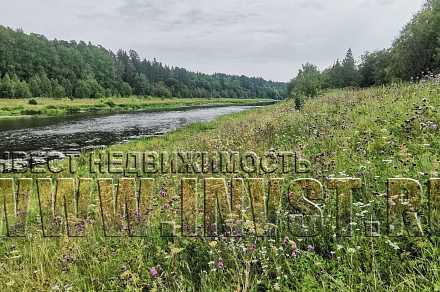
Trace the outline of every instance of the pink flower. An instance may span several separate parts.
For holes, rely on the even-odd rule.
[[[297,255],[297,250],[296,249],[291,251],[291,255],[292,257],[296,257]]]
[[[223,260],[220,259],[217,263],[217,268],[219,269],[223,269],[224,268],[224,264]]]
[[[157,278],[158,276],[158,272],[156,268],[157,267],[151,267],[150,269],[149,267],[149,272],[151,277],[153,278]]]

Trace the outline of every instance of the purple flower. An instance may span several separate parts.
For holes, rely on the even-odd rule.
[[[313,245],[308,245],[307,249],[308,249],[309,252],[314,252],[315,250],[315,246]]]
[[[432,123],[431,125],[431,129],[433,130],[437,130],[438,129],[438,125],[436,123]]]
[[[219,269],[223,269],[224,268],[224,264],[223,260],[220,259],[217,263],[217,268]]]
[[[150,269],[149,267],[149,272],[151,277],[153,278],[157,278],[158,276],[158,272],[156,268],[157,267],[151,267]]]
[[[166,189],[162,188],[161,189],[159,193],[161,197],[165,197],[167,194],[167,193]]]

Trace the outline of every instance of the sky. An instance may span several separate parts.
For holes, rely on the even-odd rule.
[[[156,58],[163,63],[205,73],[218,72],[261,77],[278,81],[287,81],[294,77],[303,63],[311,62],[322,68],[329,66],[338,58],[342,59],[347,49],[352,48],[354,55],[358,57],[364,52],[389,47],[403,27],[422,6],[424,0],[222,0],[25,0],[0,0],[0,24],[44,35],[51,39],[76,40],[90,41],[115,51],[119,49],[135,49],[141,57],[149,59]]]

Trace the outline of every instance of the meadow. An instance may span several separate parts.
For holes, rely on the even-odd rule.
[[[138,110],[159,111],[173,110],[187,107],[239,105],[256,104],[269,100],[252,99],[212,98],[213,99],[199,98],[169,98],[147,97],[125,97],[123,98],[103,98],[99,99],[93,98],[71,99],[67,98],[44,98],[22,99],[12,99],[4,98],[0,99],[0,118],[13,118],[27,116],[54,116],[70,114],[75,114],[91,112],[101,113],[134,111]]]
[[[439,132],[440,114],[440,85],[434,82],[412,84],[405,83],[359,90],[349,89],[332,91],[317,98],[306,101],[301,111],[295,110],[293,101],[289,100],[272,105],[222,117],[209,123],[194,124],[161,137],[146,138],[109,148],[116,151],[253,151],[260,155],[271,149],[282,151],[293,151],[311,162],[311,173],[286,176],[287,182],[302,177],[314,177],[324,184],[324,197],[316,203],[324,210],[322,234],[315,237],[296,237],[280,227],[279,236],[263,239],[250,236],[243,237],[191,238],[180,236],[178,232],[174,238],[160,236],[160,223],[180,214],[180,178],[189,176],[176,174],[150,175],[158,181],[153,190],[151,224],[157,227],[148,238],[118,237],[106,237],[92,224],[100,211],[95,187],[91,201],[86,228],[91,234],[83,238],[62,237],[56,238],[44,238],[40,229],[39,213],[35,191],[32,193],[27,225],[27,238],[0,238],[0,282],[3,290],[31,290],[78,291],[82,290],[211,291],[253,291],[320,290],[375,291],[440,290],[438,225],[439,213],[430,214],[426,186],[430,178],[438,177],[440,146]],[[414,178],[424,186],[418,215],[424,227],[425,237],[402,236],[388,237],[386,224],[379,225],[376,231],[380,236],[365,236],[366,220],[386,222],[387,204],[387,179],[395,177]],[[354,177],[362,179],[362,188],[353,194],[353,237],[337,237],[335,217],[337,210],[336,196],[326,183],[329,178],[341,178]],[[90,177],[107,176],[90,173],[85,154],[77,159],[79,168],[75,176]],[[46,175],[25,173],[20,175],[8,174],[3,177],[41,177]],[[230,175],[246,178],[256,176],[246,173]],[[288,189],[283,189],[283,198],[291,196]],[[66,172],[52,177],[69,176]],[[245,224],[252,219],[244,216]]]

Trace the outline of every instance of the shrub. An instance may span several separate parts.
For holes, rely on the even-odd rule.
[[[308,63],[303,65],[296,78],[291,81],[290,88],[291,92],[289,92],[295,96],[308,97],[317,97],[322,87],[322,79],[321,74],[316,66]]]
[[[28,102],[28,104],[33,105],[38,105],[38,104],[37,100],[33,99],[30,99]]]
[[[110,98],[108,101],[107,99],[104,103],[110,107],[115,107],[116,105]]]

